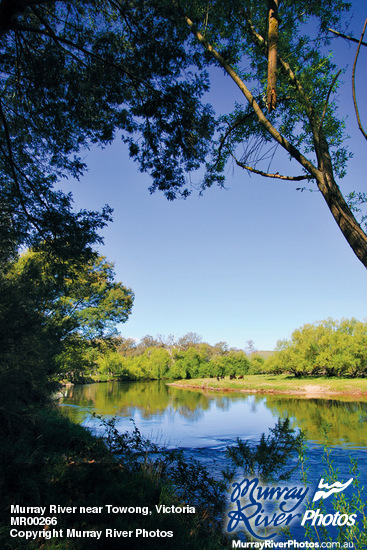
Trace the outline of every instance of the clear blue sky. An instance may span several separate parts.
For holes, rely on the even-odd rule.
[[[187,200],[168,202],[159,192],[151,196],[148,191],[150,176],[140,173],[121,142],[117,140],[105,150],[93,149],[85,156],[90,170],[81,182],[70,182],[77,208],[99,209],[105,202],[114,208],[114,222],[104,231],[105,245],[100,251],[115,263],[116,278],[134,290],[136,298],[131,317],[121,328],[121,335],[139,339],[146,334],[180,336],[190,331],[196,332],[211,344],[224,340],[231,346],[243,348],[251,338],[258,349],[273,349],[278,339],[288,338],[294,329],[303,324],[328,318],[354,317],[363,320],[367,317],[367,273],[345,241],[319,193],[295,192],[297,184],[251,176],[237,168],[228,170],[227,190],[209,189],[202,198],[194,194]],[[367,143],[359,132],[353,111],[351,88],[351,71],[356,45],[350,46],[341,38],[333,42],[336,61],[348,59],[350,66],[343,78],[345,84],[338,93],[341,109],[348,117],[349,146],[355,157],[349,162],[348,174],[341,183],[342,190],[366,191]],[[214,77],[212,91],[217,111],[227,111],[240,96],[219,74]],[[367,106],[365,101],[367,48],[362,48],[357,76],[362,119],[367,122]],[[361,32],[367,12],[365,0],[353,2],[356,14],[350,25],[357,35]],[[280,155],[270,170],[294,175],[302,173],[295,163],[290,164],[284,155]]]

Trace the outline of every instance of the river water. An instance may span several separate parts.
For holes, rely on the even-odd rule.
[[[92,412],[108,418],[116,416],[116,427],[123,432],[133,429],[131,418],[142,434],[154,442],[170,448],[181,448],[210,467],[214,474],[226,467],[225,448],[236,443],[237,437],[257,443],[262,433],[269,434],[269,429],[274,427],[278,418],[289,417],[293,427],[306,431],[308,443],[308,477],[312,482],[323,476],[323,444],[327,438],[335,468],[339,470],[341,480],[349,476],[350,458],[358,459],[362,483],[366,480],[367,462],[367,403],[361,400],[304,398],[286,395],[207,392],[178,388],[164,381],[144,382],[113,382],[73,386],[64,389],[60,404],[63,413],[73,420],[89,427],[93,432],[102,435],[104,428],[99,420],[91,416]]]
[[[360,485],[367,488],[367,399],[334,399],[303,398],[288,395],[264,394],[250,394],[226,392],[206,392],[175,387],[164,381],[144,382],[114,382],[83,385],[64,388],[59,404],[62,412],[72,420],[82,424],[98,435],[104,435],[105,428],[101,420],[91,415],[94,413],[105,418],[116,418],[116,427],[120,432],[132,431],[135,424],[141,433],[155,443],[170,448],[180,448],[187,457],[195,459],[208,468],[213,477],[221,478],[221,472],[230,465],[226,452],[227,447],[236,444],[238,437],[255,445],[263,433],[268,434],[279,418],[289,417],[292,427],[305,431],[307,439],[306,466],[309,496],[315,494],[320,478],[325,478],[330,469],[325,462],[325,445],[326,439],[335,476],[333,482],[345,483],[359,475]],[[299,541],[306,540],[309,535],[298,521],[292,524],[291,536]],[[303,488],[299,468],[293,472],[291,479],[283,486]],[[352,502],[357,489],[351,485],[342,493],[347,502]],[[327,499],[324,513],[336,513],[332,506],[332,499]],[[332,540],[337,536],[336,527],[328,528]],[[367,501],[367,492],[362,489],[361,501]],[[358,462],[357,470],[351,471],[352,460]],[[286,541],[288,536],[278,532],[276,536]],[[237,471],[239,484],[245,476]],[[290,467],[298,464],[295,459],[289,462]],[[248,526],[243,532],[248,533]]]

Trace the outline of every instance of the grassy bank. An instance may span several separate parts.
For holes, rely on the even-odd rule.
[[[141,548],[148,542],[150,548],[212,549],[223,548],[227,546],[221,534],[213,528],[210,516],[213,511],[187,497],[178,494],[177,488],[183,480],[164,475],[162,468],[146,460],[138,461],[135,457],[139,434],[133,440],[120,440],[122,452],[118,460],[112,452],[111,437],[109,442],[110,448],[83,428],[70,422],[53,409],[43,409],[18,419],[0,450],[0,485],[3,512],[0,523],[0,548],[12,550],[36,549],[53,550],[114,550],[126,541],[129,549]],[[48,511],[51,504],[66,507],[76,507],[75,513],[61,513],[45,514],[57,517],[57,530],[63,529],[63,537],[49,539],[37,535],[36,540],[10,537],[10,529],[44,531],[43,526],[12,527],[10,521],[11,504],[20,506],[45,507]],[[127,539],[115,538],[85,539],[65,537],[67,528],[85,531],[102,531],[103,535],[106,529],[125,531],[131,530],[133,534]],[[196,507],[196,514],[158,513],[155,505],[179,506],[186,500],[188,505]],[[148,507],[150,513],[109,513],[106,504],[119,507]],[[173,532],[172,538],[135,536],[137,528],[148,531]],[[80,513],[80,507],[101,507],[101,513]],[[184,481],[190,483],[190,477]]]
[[[232,391],[250,393],[267,393],[294,394],[305,397],[314,397],[333,398],[339,396],[343,396],[351,398],[358,397],[359,400],[367,400],[367,379],[326,378],[320,377],[295,378],[284,374],[280,375],[264,374],[260,375],[246,375],[241,379],[230,379],[228,376],[223,379],[210,378],[181,380],[171,384],[183,388],[192,388],[210,391]]]

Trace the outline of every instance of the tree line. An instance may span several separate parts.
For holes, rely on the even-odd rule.
[[[260,355],[250,356],[245,350],[229,347],[224,341],[213,345],[203,342],[200,336],[192,332],[176,339],[172,336],[165,338],[161,336],[154,338],[148,334],[139,341],[120,336],[98,341],[94,346],[89,346],[78,362],[70,355],[64,354],[61,359],[61,367],[60,376],[73,380],[82,381],[91,376],[96,376],[102,378],[113,378],[121,380],[168,379],[184,379],[214,377],[221,378],[227,377],[234,378],[259,372],[264,360]]]
[[[365,377],[367,373],[367,323],[352,318],[339,320],[328,319],[317,323],[304,325],[292,333],[291,338],[279,341],[274,354],[267,359],[266,366],[267,370],[273,372],[288,372],[296,377],[307,376],[332,376]]]
[[[270,373],[285,374],[296,377],[317,376],[336,377],[365,377],[367,373],[367,323],[351,318],[338,321],[331,319],[317,323],[304,325],[293,332],[290,339],[280,340],[273,352],[255,352],[252,345],[244,349],[231,348],[224,342],[211,345],[202,341],[201,337],[194,333],[189,333],[179,339],[145,336],[138,342],[130,338],[114,337],[87,348],[80,354],[78,362],[72,355],[64,355],[59,376],[79,381],[92,376],[122,380],[224,378],[240,379],[247,375]]]

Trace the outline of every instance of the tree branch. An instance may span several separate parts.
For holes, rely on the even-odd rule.
[[[118,65],[108,60],[104,59],[100,56],[86,49],[72,41],[65,38],[59,36],[54,33],[54,37],[46,30],[39,29],[36,27],[31,27],[26,25],[22,25],[17,23],[17,24],[13,26],[13,29],[19,31],[33,32],[34,33],[40,34],[49,38],[54,38],[59,42],[74,48],[84,54],[101,62],[106,65],[110,66],[120,71],[131,79],[136,81],[139,83],[144,83],[143,79],[133,74],[120,65]],[[64,50],[74,57],[76,56],[69,50]],[[84,63],[83,60],[77,57],[77,60],[82,63]]]
[[[355,254],[367,269],[367,236],[361,228],[347,204],[334,178],[331,158],[328,144],[323,133],[319,129],[318,119],[311,103],[289,65],[283,60],[279,60],[303,100],[314,140],[314,147],[318,162],[318,169],[270,123],[264,114],[247,87],[232,67],[211,44],[207,42],[189,18],[185,15],[184,17],[192,32],[199,42],[205,49],[218,63],[232,79],[241,91],[254,111],[260,124],[289,154],[303,166],[310,175],[316,179],[317,185],[323,196],[333,217]],[[261,36],[263,47],[265,42]]]
[[[17,16],[23,13],[29,7],[36,5],[51,3],[52,0],[1,0],[0,5],[0,37],[2,37],[9,29],[13,28],[13,24],[16,20]]]
[[[42,234],[42,232],[36,220],[28,211],[24,201],[23,195],[16,171],[16,165],[13,158],[12,146],[10,136],[8,125],[2,106],[2,103],[0,99],[0,117],[3,123],[4,132],[8,151],[8,156],[0,143],[0,150],[8,161],[9,162],[13,179],[21,206],[27,219],[34,225],[38,231]]]
[[[36,16],[39,20],[44,26],[48,34],[59,48],[69,54],[78,62],[83,62],[72,52],[63,47],[58,36],[55,33],[52,28],[46,20],[35,6],[31,6],[31,9]]]
[[[323,124],[324,118],[326,114],[327,108],[329,101],[330,96],[334,85],[341,72],[341,68],[336,75],[335,75],[329,88],[322,115],[320,120],[319,127],[319,132],[321,129]]]
[[[356,98],[355,81],[355,75],[357,62],[362,41],[366,29],[367,23],[367,18],[366,18],[360,39],[358,45],[353,66],[352,75],[352,85],[353,99],[354,107],[358,123],[359,128],[361,132],[367,141],[367,135],[363,128],[360,117],[359,112],[358,106]]]
[[[367,46],[367,43],[359,40],[353,37],[346,35],[335,30],[330,28],[327,29],[327,30],[332,33],[339,37],[341,37],[347,40],[352,41],[357,43],[357,45],[360,41],[362,46]]]
[[[287,73],[290,80],[302,97],[305,106],[308,112],[308,116],[312,119],[316,119],[316,115],[314,111],[312,103],[309,99],[302,86],[295,74],[288,63],[279,56],[278,55],[278,60],[284,71]],[[246,16],[247,25],[254,42],[263,49],[264,54],[266,57],[266,51],[268,47],[268,43],[256,30],[253,24],[251,19],[246,12],[244,12],[245,18]]]
[[[248,171],[265,177],[284,180],[287,181],[301,181],[307,179],[307,180],[314,179],[312,175],[290,176],[285,176],[278,173],[272,174],[274,173],[269,173],[256,169],[245,164],[240,161],[232,154],[231,155],[238,166]]]
[[[268,69],[267,92],[267,106],[269,114],[276,106],[277,96],[276,92],[277,72],[277,60],[278,52],[277,54],[278,38],[278,0],[268,0]]]
[[[241,125],[246,119],[251,117],[255,114],[253,112],[248,113],[248,114],[243,116],[238,119],[227,129],[226,133],[222,136],[220,140],[220,144],[217,155],[217,159],[212,168],[213,169],[216,167],[220,160],[220,158],[221,152],[224,146],[227,139],[234,129]]]
[[[215,58],[220,65],[232,79],[241,91],[254,111],[260,123],[280,145],[314,177],[318,179],[321,177],[319,170],[294,146],[275,128],[265,116],[255,99],[252,95],[250,91],[232,67],[211,44],[207,42],[191,20],[185,15],[185,19],[191,30],[198,40],[210,55]]]

